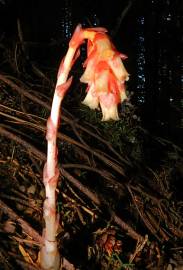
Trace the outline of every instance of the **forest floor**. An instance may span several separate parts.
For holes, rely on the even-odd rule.
[[[97,111],[91,111],[80,104],[84,91],[79,83],[74,82],[69,94],[64,101],[58,137],[58,149],[60,172],[60,177],[57,192],[57,210],[60,216],[57,239],[61,254],[77,269],[99,270],[136,269],[164,270],[183,269],[183,205],[181,185],[181,180],[183,176],[183,153],[181,147],[164,138],[154,136],[144,129],[133,105],[128,101],[120,109],[120,121],[107,123],[101,122],[101,113]],[[42,180],[42,172],[46,157],[46,122],[49,115],[55,82],[56,70],[46,67],[41,67],[26,57],[24,49],[21,45],[15,42],[1,43],[0,86],[0,177],[1,181],[0,192],[0,269],[40,269],[38,255],[41,243],[44,224],[42,208],[45,197],[44,186]],[[73,76],[78,77],[77,68]]]

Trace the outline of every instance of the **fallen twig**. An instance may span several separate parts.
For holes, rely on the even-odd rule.
[[[38,243],[41,245],[43,242],[42,236],[41,236],[31,227],[29,223],[25,221],[9,207],[1,200],[0,201],[0,207],[2,211],[6,214],[14,221],[18,222],[19,224],[26,233],[27,234]]]

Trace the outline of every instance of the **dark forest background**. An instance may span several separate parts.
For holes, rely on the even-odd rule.
[[[183,82],[182,27],[183,2],[179,0],[125,0],[121,1],[115,0],[109,2],[92,0],[94,1],[81,0],[73,1],[69,0],[55,1],[36,1],[0,0],[0,18],[1,35],[10,36],[17,35],[17,25],[16,21],[18,17],[21,23],[24,39],[29,49],[29,53],[32,60],[39,61],[43,65],[51,65],[56,68],[67,47],[69,40],[76,25],[79,23],[86,27],[95,26],[103,26],[107,28],[118,50],[128,55],[128,60],[124,63],[130,75],[130,80],[126,89],[132,94],[131,102],[136,105],[139,114],[146,128],[155,134],[167,137],[177,143],[182,144],[183,110]],[[40,48],[33,45],[40,42]]]
[[[58,134],[58,160],[60,171],[58,187],[58,212],[61,218],[58,232],[59,248],[61,252],[77,269],[92,270],[138,269],[163,270],[183,269],[183,207],[182,196],[183,160],[182,156],[183,136],[183,56],[182,52],[183,34],[183,0],[90,0],[0,0],[0,220],[0,269],[24,269],[38,269],[36,265],[43,225],[42,208],[45,197],[42,176],[46,150],[46,122],[49,116],[58,67],[67,50],[69,41],[76,26],[81,23],[83,27],[105,27],[118,50],[129,57],[123,62],[131,78],[127,83],[127,94],[130,99],[119,106],[120,121],[101,122],[101,111],[87,109],[81,102],[86,92],[86,85],[80,83],[79,79],[83,70],[82,64],[86,57],[86,45],[81,45],[81,56],[71,71],[74,79],[62,106],[61,121]],[[27,267],[27,252],[34,261],[34,265],[29,261],[31,268]],[[112,240],[112,253],[107,252]],[[21,226],[25,219],[28,228]],[[19,247],[24,247],[26,253],[21,251]],[[113,248],[119,244],[118,250]],[[33,239],[36,243],[28,242]]]

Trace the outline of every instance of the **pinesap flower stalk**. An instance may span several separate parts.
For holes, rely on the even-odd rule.
[[[60,268],[60,255],[58,251],[56,236],[57,234],[57,229],[59,220],[59,216],[56,211],[56,189],[58,181],[59,175],[58,163],[57,156],[57,147],[56,143],[58,127],[60,115],[61,101],[62,103],[63,98],[71,83],[72,79],[67,80],[70,70],[72,66],[77,47],[69,47],[68,51],[64,59],[61,63],[58,74],[52,105],[51,112],[50,116],[47,121],[47,130],[46,134],[47,144],[47,160],[43,172],[43,180],[45,187],[46,194],[46,198],[44,202],[44,206],[43,213],[44,211],[45,229],[43,230],[44,244],[41,249],[40,254],[40,263],[43,269],[56,270]]]
[[[58,249],[56,237],[59,220],[59,216],[56,210],[56,190],[59,174],[57,155],[57,135],[59,123],[61,106],[64,97],[72,82],[72,77],[68,79],[69,73],[75,61],[79,55],[79,48],[86,38],[88,41],[87,54],[87,58],[84,64],[86,68],[84,73],[80,79],[83,82],[88,84],[88,88],[86,97],[83,102],[91,108],[96,109],[100,104],[103,116],[102,120],[104,121],[112,119],[115,120],[119,119],[117,108],[118,103],[123,101],[126,97],[124,85],[125,80],[128,80],[128,73],[124,67],[121,59],[125,59],[126,57],[118,52],[116,50],[106,33],[108,31],[104,28],[94,28],[82,29],[80,25],[78,25],[69,43],[69,47],[65,57],[62,61],[59,68],[50,116],[47,121],[47,130],[46,134],[47,144],[47,160],[44,167],[43,174],[43,180],[45,187],[46,195],[43,212],[44,212],[45,227],[43,231],[44,243],[40,252],[40,263],[43,269],[48,270],[56,270],[60,269],[60,255]]]

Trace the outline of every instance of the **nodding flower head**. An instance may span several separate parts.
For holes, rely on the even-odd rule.
[[[86,69],[80,79],[81,82],[88,84],[87,93],[83,103],[93,109],[98,108],[100,104],[103,116],[102,119],[103,121],[112,120],[118,120],[118,104],[122,102],[126,99],[125,86],[125,81],[129,80],[129,75],[124,66],[122,61],[127,57],[117,51],[106,33],[105,34],[106,30],[103,28],[84,29],[82,33],[83,37],[88,39],[87,50],[87,58],[83,65]]]

